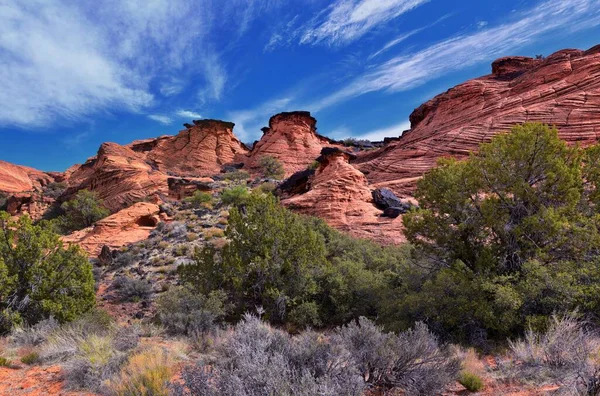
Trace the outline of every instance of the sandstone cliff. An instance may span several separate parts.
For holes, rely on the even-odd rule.
[[[432,99],[415,110],[410,116],[411,129],[398,140],[379,150],[362,154],[355,164],[366,175],[370,182],[378,186],[388,186],[400,194],[411,192],[418,177],[435,165],[437,158],[444,156],[463,157],[496,134],[507,131],[515,124],[531,121],[537,121],[557,126],[562,138],[571,143],[590,144],[597,141],[600,130],[600,45],[587,51],[573,50],[562,50],[544,59],[518,57],[501,58],[492,64],[492,74],[463,83]]]

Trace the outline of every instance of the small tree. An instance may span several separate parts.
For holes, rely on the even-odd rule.
[[[97,194],[88,190],[80,190],[73,199],[64,203],[61,207],[65,212],[63,220],[63,227],[66,232],[82,229],[90,226],[99,220],[109,215],[110,211],[103,206],[102,200],[98,198]]]
[[[91,308],[95,304],[94,281],[91,264],[78,246],[63,247],[58,235],[53,232],[46,224],[34,225],[28,216],[23,216],[14,222],[6,212],[0,212],[0,332],[6,332],[16,323],[34,324],[41,320],[52,316],[60,321],[68,321]]]
[[[276,158],[272,156],[263,156],[259,161],[259,165],[264,176],[264,177],[268,178],[277,179],[277,180],[282,179],[285,175],[285,171],[280,161]]]

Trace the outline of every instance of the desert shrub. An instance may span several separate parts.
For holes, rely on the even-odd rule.
[[[345,347],[353,357],[365,381],[376,386],[389,389],[398,388],[412,395],[428,395],[436,393],[457,377],[460,367],[460,362],[452,356],[448,348],[439,345],[437,338],[433,335],[423,323],[417,323],[414,328],[398,334],[385,333],[372,322],[365,318],[360,318],[358,323],[352,323],[339,329],[336,334],[336,342]]]
[[[148,280],[131,278],[126,276],[119,276],[112,282],[112,287],[117,290],[120,301],[138,301],[147,299],[152,293],[152,287]]]
[[[198,252],[193,263],[180,266],[179,271],[183,281],[202,293],[206,294],[212,291],[222,289],[228,294],[238,316],[257,306],[265,307],[269,319],[279,323],[286,320],[287,314],[302,302],[311,300],[317,293],[316,277],[326,265],[323,242],[320,236],[306,225],[300,217],[281,207],[273,196],[262,196],[253,194],[249,198],[243,210],[234,207],[229,213],[229,226],[225,234],[230,241],[219,254],[211,245]]]
[[[207,192],[199,191],[201,190],[196,190],[192,196],[184,199],[185,201],[195,208],[206,207],[211,205],[213,198],[211,194]]]
[[[249,198],[250,194],[247,188],[243,186],[235,186],[235,187],[224,189],[221,194],[221,202],[226,205],[240,205],[245,203]]]
[[[219,228],[214,227],[203,230],[203,234],[206,239],[219,238],[223,237],[224,235],[224,231]]]
[[[5,367],[12,368],[13,364],[12,364],[11,360],[5,357],[0,356],[0,367]]]
[[[173,254],[178,257],[186,256],[189,252],[190,251],[190,247],[186,244],[184,243],[176,245],[173,249]]]
[[[247,171],[241,170],[237,170],[232,172],[228,172],[224,174],[224,179],[237,182],[241,181],[245,181],[249,179],[250,179],[250,175]]]
[[[59,323],[52,317],[41,321],[32,326],[16,326],[12,331],[9,338],[10,342],[18,346],[30,346],[34,347],[44,343],[53,332],[59,327]]]
[[[598,384],[598,375],[600,368],[597,356],[600,342],[595,334],[589,330],[588,325],[573,314],[569,314],[561,316],[553,316],[549,327],[545,332],[539,333],[531,330],[526,333],[523,339],[510,343],[510,362],[505,362],[501,370],[501,379],[528,384],[558,383],[566,389],[576,389],[585,394]]]
[[[14,324],[32,325],[51,316],[62,322],[72,320],[92,307],[95,303],[94,280],[91,266],[85,254],[78,246],[72,245],[65,248],[57,235],[44,224],[34,225],[28,216],[22,216],[17,221],[11,220],[7,213],[0,211],[0,333],[7,333]]]
[[[182,374],[183,384],[173,384],[175,395],[273,395],[277,394],[302,395],[361,395],[366,386],[351,363],[351,358],[346,351],[329,343],[319,334],[310,331],[294,338],[280,330],[274,329],[256,317],[247,314],[218,350],[216,359],[208,368],[202,360],[195,366],[185,368]]]
[[[427,319],[430,326],[445,337],[484,346],[486,338],[500,340],[515,334],[521,334],[530,326],[543,330],[553,312],[563,312],[584,306],[587,312],[596,312],[600,302],[594,284],[600,273],[597,266],[600,237],[597,218],[600,177],[600,148],[594,147],[582,151],[561,141],[556,130],[540,124],[524,124],[513,128],[511,132],[494,137],[491,142],[481,145],[479,152],[464,161],[444,159],[419,181],[416,194],[421,207],[403,216],[407,236],[421,258],[426,257],[430,268],[403,285],[389,311],[394,321],[407,323]]]
[[[186,239],[189,243],[190,242],[197,240],[199,237],[200,236],[196,233],[192,232],[188,232],[186,235]]]
[[[155,348],[151,348],[130,357],[125,365],[116,379],[111,380],[108,387],[112,394],[119,396],[137,396],[141,395],[154,396],[169,396],[169,391],[168,384],[175,371],[174,370],[175,360],[165,349]]]
[[[2,210],[6,210],[6,206],[8,198],[8,196],[4,193],[0,192],[0,211]]]
[[[368,241],[357,240],[332,229],[321,220],[299,216],[280,206],[273,195],[252,193],[243,207],[230,209],[228,227],[225,233],[226,238],[218,250],[213,246],[209,246],[195,253],[194,263],[182,265],[178,270],[183,282],[203,294],[222,289],[228,294],[233,314],[228,319],[238,320],[242,314],[260,305],[266,309],[265,318],[276,323],[287,323],[301,328],[340,325],[360,316],[377,317],[386,300],[395,301],[396,296],[392,294],[387,282],[396,284],[401,274],[395,274],[405,263],[409,254],[406,248],[387,248]]]
[[[478,375],[468,372],[462,372],[458,378],[458,382],[465,387],[468,391],[473,392],[478,392],[484,388],[484,384],[482,379]]]
[[[62,219],[62,227],[66,233],[88,227],[92,225],[99,220],[109,215],[110,211],[103,206],[102,200],[98,198],[97,194],[88,190],[80,190],[73,199],[63,203],[61,207],[65,213]]]
[[[38,353],[34,351],[34,352],[27,353],[27,354],[21,357],[20,361],[25,364],[28,365],[32,365],[36,364],[40,362],[40,358],[39,353]]]
[[[264,177],[278,180],[283,178],[285,174],[284,168],[281,162],[276,157],[272,156],[264,156],[259,159],[258,164]]]
[[[173,287],[160,296],[157,302],[157,318],[162,326],[171,334],[175,335],[180,334],[191,336],[198,336],[202,334],[211,333],[217,329],[219,321],[223,318],[226,313],[226,308],[224,304],[226,297],[223,292],[216,291],[212,292],[207,296],[195,293],[184,287]]]
[[[274,193],[274,192],[277,188],[277,184],[276,184],[272,182],[265,182],[263,183],[262,183],[256,188],[259,192],[264,193]]]
[[[54,198],[55,199],[59,197],[60,197],[67,187],[66,183],[62,182],[52,182],[45,186],[43,190],[43,194],[48,197]]]

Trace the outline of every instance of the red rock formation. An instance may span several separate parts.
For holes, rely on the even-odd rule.
[[[496,134],[510,129],[513,125],[529,121],[536,121],[554,125],[558,128],[562,138],[571,143],[591,144],[597,141],[600,130],[600,45],[588,51],[570,50],[560,51],[543,60],[520,57],[501,58],[492,64],[493,74],[472,80],[453,88],[422,105],[410,115],[411,129],[398,140],[379,150],[363,154],[355,164],[374,185],[391,187],[399,195],[410,194],[417,179],[426,171],[435,165],[437,158],[444,156],[463,157]]]
[[[316,130],[316,121],[309,112],[297,111],[278,114],[270,118],[269,127],[263,128],[264,135],[256,144],[245,161],[246,167],[255,172],[259,171],[259,161],[264,156],[273,156],[281,162],[285,170],[285,177],[307,168],[320,154],[322,148],[336,146],[335,142],[318,134]]]
[[[244,159],[247,150],[233,134],[232,130],[234,124],[215,120],[199,120],[175,136],[164,136],[154,139],[136,141],[126,146],[122,146],[115,143],[105,143],[101,146],[97,156],[89,159],[86,163],[68,171],[69,188],[64,196],[67,197],[82,189],[96,191],[110,210],[114,212],[153,195],[158,202],[158,196],[169,194],[168,180],[171,175],[191,177],[208,176],[218,173],[223,165]]]
[[[366,176],[347,162],[353,155],[338,149],[325,150],[323,157],[318,159],[321,164],[310,182],[309,192],[282,200],[282,204],[297,212],[322,218],[330,225],[355,237],[374,240],[384,244],[393,244],[405,241],[402,231],[402,223],[401,218],[393,219],[381,216],[382,212],[373,205],[371,190]]]
[[[68,181],[69,187],[65,194],[65,199],[82,189],[86,189],[97,192],[107,208],[114,212],[146,198],[158,192],[167,192],[167,175],[154,169],[151,165],[147,163],[144,154],[133,151],[130,147],[119,145],[115,143],[103,143],[100,148],[97,156],[90,159],[71,173]]]
[[[247,152],[246,148],[233,134],[234,123],[207,119],[205,120],[195,120],[193,125],[174,136],[163,137],[152,140],[137,141],[128,146],[133,150],[145,154],[146,160],[158,170],[181,176],[190,176],[194,177],[215,175],[220,172],[222,165],[242,160]]]
[[[159,222],[159,207],[155,204],[144,202],[139,202],[131,206],[101,220],[92,226],[75,232],[61,239],[67,243],[74,243],[79,245],[92,256],[97,256],[105,245],[112,249],[116,249],[131,243],[137,242],[146,239]]]
[[[0,192],[11,193],[19,193],[33,191],[40,191],[43,187],[61,177],[59,173],[47,173],[32,168],[13,164],[0,160]]]

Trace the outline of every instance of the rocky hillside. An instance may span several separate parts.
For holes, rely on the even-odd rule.
[[[14,215],[26,212],[39,219],[55,202],[63,202],[82,189],[94,190],[113,214],[143,200],[157,204],[173,199],[180,200],[197,189],[210,192],[223,174],[240,168],[252,178],[261,177],[260,160],[266,156],[274,157],[282,164],[287,179],[281,187],[282,203],[301,212],[321,217],[334,226],[359,237],[390,243],[403,241],[400,215],[405,211],[418,178],[434,166],[438,158],[448,156],[463,157],[496,134],[507,131],[512,125],[529,121],[537,121],[557,126],[561,137],[569,142],[586,145],[597,141],[600,130],[600,45],[588,50],[562,50],[543,59],[508,57],[493,61],[491,74],[465,82],[432,99],[414,110],[410,117],[412,128],[399,138],[387,139],[383,147],[348,148],[317,133],[316,120],[310,113],[301,111],[281,113],[272,117],[261,138],[250,151],[234,136],[234,123],[215,120],[195,120],[176,135],[136,141],[127,145],[102,143],[97,155],[63,173],[47,173],[0,161],[0,205]],[[137,224],[130,214],[124,214],[125,223]],[[381,194],[391,199],[382,203]]]
[[[597,141],[600,130],[600,45],[585,51],[569,49],[556,52],[543,60],[523,57],[507,57],[496,60],[492,65],[492,74],[463,83],[434,98],[417,108],[410,116],[411,129],[398,140],[379,150],[367,153],[354,163],[365,174],[373,185],[390,187],[398,194],[410,193],[417,178],[436,164],[437,158],[445,156],[463,157],[496,134],[506,131],[516,124],[526,122],[543,122],[557,127],[561,137],[571,143],[590,144]]]

